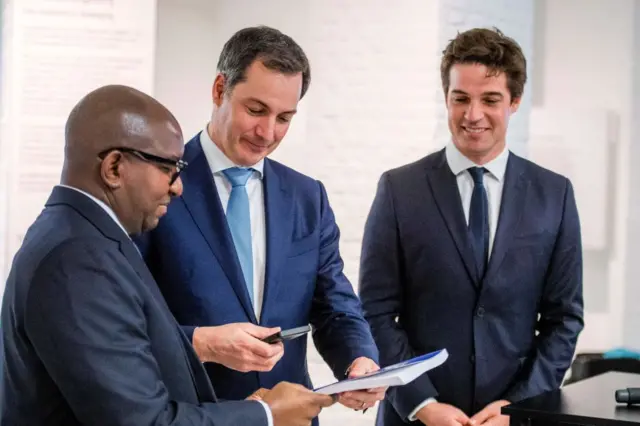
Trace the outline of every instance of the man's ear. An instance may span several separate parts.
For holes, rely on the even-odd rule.
[[[218,73],[214,81],[212,89],[212,95],[213,103],[218,107],[222,106],[224,96],[226,89],[226,78],[222,73]]]
[[[518,98],[514,98],[510,106],[510,113],[513,114],[518,111],[521,102],[521,98],[520,97]]]
[[[122,153],[118,151],[113,151],[107,154],[101,163],[100,172],[102,180],[110,189],[114,190],[120,188],[122,184],[123,160],[124,158]]]

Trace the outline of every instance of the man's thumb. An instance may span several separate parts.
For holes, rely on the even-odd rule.
[[[316,394],[316,400],[319,406],[324,408],[329,407],[334,404],[336,400],[330,395]]]
[[[259,339],[263,339],[281,331],[280,327],[267,328],[259,326],[252,324],[249,325],[251,326],[245,329],[248,333],[255,337]]]
[[[488,419],[489,415],[490,414],[484,411],[482,411],[477,413],[473,416],[471,418],[467,418],[467,425],[470,426],[476,426],[480,425]]]

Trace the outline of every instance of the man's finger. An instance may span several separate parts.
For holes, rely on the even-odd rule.
[[[499,426],[508,425],[509,423],[508,419],[504,418],[503,420],[503,416],[494,416],[490,418],[484,423],[480,426]]]
[[[348,377],[351,378],[357,377],[366,374],[368,371],[365,367],[360,365],[361,364],[357,364],[351,369],[350,369]]]
[[[357,401],[361,404],[362,402],[369,403],[373,403],[377,402],[380,398],[379,399],[378,394],[372,393],[370,393],[366,391],[352,391],[354,392],[350,392],[349,398]]]
[[[275,365],[283,356],[284,354],[284,350],[283,346],[281,350],[280,350],[275,354],[271,357],[266,360],[267,363],[271,365]]]
[[[340,395],[338,399],[339,402],[343,405],[349,408],[356,409],[357,409],[361,408],[362,404],[363,403],[353,398],[348,397]]]
[[[272,370],[274,364],[269,362],[265,362],[264,360],[260,360],[253,363],[250,371],[264,372],[268,372]]]
[[[477,413],[468,420],[475,422],[471,424],[479,425],[483,424],[485,421],[491,417],[491,412],[488,410],[484,409]]]
[[[268,372],[273,368],[274,364],[267,358],[262,357],[255,354],[249,351],[245,351],[242,355],[237,357],[236,360],[237,363],[243,371],[247,372],[251,371],[264,372]]]
[[[283,356],[283,352],[281,352],[272,357],[267,359],[259,357],[255,357],[253,362],[255,366],[256,371],[260,371],[265,372],[271,371],[271,370]]]
[[[258,326],[254,324],[250,323],[246,323],[244,328],[243,328],[245,332],[249,334],[258,339],[263,339],[281,331],[281,327],[275,327],[269,328]]]
[[[273,344],[267,344],[268,348],[266,348],[268,352],[267,356],[263,356],[259,353],[253,352],[256,357],[261,358],[266,362],[269,362],[270,360],[279,358],[283,356],[284,352],[284,345],[280,342]],[[261,348],[265,347],[261,345],[255,345]],[[261,343],[263,342],[258,342]]]
[[[348,377],[351,378],[361,376],[365,374],[373,371],[377,371],[379,368],[374,362],[368,359],[364,358],[359,358],[354,361],[349,371]]]
[[[313,402],[320,406],[324,408],[329,407],[335,403],[335,399],[330,395],[327,395],[314,393],[312,396],[313,400]]]
[[[268,345],[273,349],[273,354],[272,358],[275,357],[281,357],[284,353],[284,346],[283,342],[279,342],[277,343]]]
[[[283,351],[283,347],[281,343],[275,344],[269,344],[261,341],[256,338],[252,337],[248,337],[245,343],[245,347],[256,356],[261,358],[268,359],[274,356]]]
[[[265,395],[267,394],[268,390],[264,388],[261,388],[248,397],[247,396],[247,400],[262,400]]]

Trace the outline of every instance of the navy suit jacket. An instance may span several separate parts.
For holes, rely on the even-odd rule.
[[[214,326],[239,322],[250,322],[268,327],[278,326],[284,329],[312,324],[315,345],[337,377],[343,378],[345,371],[355,358],[365,355],[377,362],[378,355],[368,323],[363,317],[360,302],[343,272],[343,263],[339,251],[339,232],[323,184],[274,161],[265,158],[263,180],[265,205],[266,241],[266,272],[264,297],[260,321],[256,319],[214,180],[197,135],[186,145],[184,158],[190,165],[181,175],[185,187],[182,196],[173,202],[155,230],[138,239],[139,246],[175,317],[191,334],[194,326]],[[285,342],[285,354],[270,372],[241,373],[214,363],[207,363],[206,367],[218,396],[229,399],[242,399],[261,387],[269,388],[284,380],[311,387],[306,360],[307,339],[301,338]]]
[[[264,408],[254,401],[235,401],[218,403],[208,378],[193,349],[167,307],[152,277],[131,240],[106,211],[83,193],[64,187],[55,187],[40,216],[29,229],[13,263],[6,287],[2,307],[2,327],[4,366],[1,383],[2,392],[1,421],[2,425],[61,426],[84,425],[108,426],[121,425],[198,425],[221,426],[268,425]]]
[[[582,262],[580,228],[573,190],[569,180],[510,153],[507,166],[495,241],[486,274],[482,280],[477,277],[471,242],[456,181],[442,150],[418,161],[383,174],[366,224],[361,258],[360,293],[366,315],[379,348],[382,366],[445,347],[450,355],[446,363],[406,386],[390,389],[378,415],[378,425],[403,425],[412,410],[429,396],[453,405],[472,415],[494,400],[505,399],[513,402],[559,387],[573,356],[578,335],[583,327]]]

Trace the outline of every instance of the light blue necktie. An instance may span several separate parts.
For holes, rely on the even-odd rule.
[[[235,167],[224,170],[223,173],[232,185],[232,189],[228,203],[226,214],[227,220],[233,239],[237,254],[251,301],[253,302],[253,267],[252,244],[249,198],[246,189],[246,184],[253,171],[251,168],[247,169]]]

